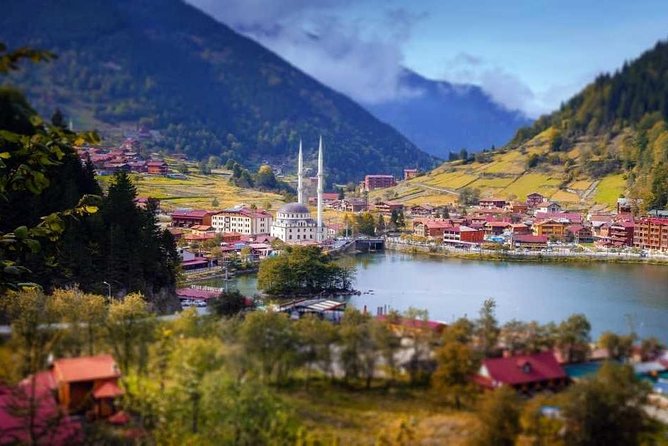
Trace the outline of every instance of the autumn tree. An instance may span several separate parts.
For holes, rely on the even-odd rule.
[[[485,394],[479,404],[477,414],[480,421],[480,428],[477,432],[473,444],[481,446],[486,446],[490,445],[499,446],[513,446],[520,431],[520,403],[516,391],[511,387],[503,386]]]

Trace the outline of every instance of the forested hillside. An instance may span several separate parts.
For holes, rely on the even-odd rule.
[[[73,119],[75,128],[97,128],[103,130],[120,126],[134,129],[139,124],[160,132],[161,138],[153,148],[184,152],[190,157],[200,159],[210,155],[231,158],[253,167],[265,160],[278,164],[294,160],[299,137],[304,139],[307,156],[313,156],[318,136],[322,133],[326,146],[326,163],[330,181],[353,181],[368,172],[399,173],[406,166],[431,167],[433,160],[391,127],[382,123],[348,98],[331,90],[296,69],[272,53],[180,0],[117,0],[7,0],[0,18],[0,39],[13,47],[28,45],[49,50],[57,54],[59,59],[37,69],[26,72],[9,80],[24,90],[40,113],[50,115],[57,106]]]
[[[519,130],[509,146],[514,147],[525,146],[542,134],[547,137],[546,153],[536,154],[531,164],[538,165],[546,161],[550,154],[566,152],[583,142],[577,162],[571,163],[570,175],[582,173],[595,178],[616,173],[625,174],[630,195],[644,199],[646,208],[664,208],[668,203],[668,82],[668,42],[662,41],[634,61],[625,63],[623,67],[613,74],[602,74],[579,94],[573,97],[556,112],[538,119],[533,126]]]

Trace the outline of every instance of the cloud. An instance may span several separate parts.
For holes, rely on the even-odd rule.
[[[512,110],[518,110],[530,117],[535,118],[545,113],[552,111],[550,100],[559,89],[555,87],[545,92],[537,92],[533,90],[518,76],[494,64],[488,62],[479,57],[466,53],[460,53],[446,63],[446,69],[444,73],[444,78],[451,82],[479,85],[490,97],[496,103]]]
[[[363,103],[374,103],[417,94],[418,92],[404,89],[401,84],[403,46],[410,37],[413,27],[425,14],[415,14],[401,8],[379,10],[380,16],[375,21],[354,19],[341,15],[353,0],[230,0],[223,2],[212,0],[187,0],[192,4],[240,32],[252,38],[326,85]]]

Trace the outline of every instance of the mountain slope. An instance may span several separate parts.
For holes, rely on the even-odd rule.
[[[412,93],[405,97],[366,106],[379,119],[395,127],[417,145],[435,156],[447,159],[449,151],[458,152],[462,147],[474,152],[489,148],[493,145],[500,146],[506,143],[520,127],[529,125],[531,121],[520,112],[509,110],[497,104],[479,87],[472,85],[456,85],[441,81],[429,80],[409,70],[405,70],[401,79],[401,89]]]
[[[639,210],[662,209],[668,206],[668,62],[668,42],[659,42],[656,46],[614,73],[602,75],[553,113],[539,118],[532,126],[520,129],[508,145],[495,153],[477,157],[477,161],[446,163],[424,176],[403,184],[390,193],[407,202],[426,202],[436,199],[452,201],[463,187],[478,188],[486,195],[524,199],[528,193],[535,191],[574,208],[587,208],[598,206],[612,208],[620,195],[640,199]]]
[[[25,90],[40,112],[49,114],[58,106],[74,119],[76,125],[109,128],[113,126],[133,127],[140,123],[160,131],[163,139],[155,148],[184,151],[191,157],[200,158],[210,155],[235,158],[246,164],[257,164],[264,159],[279,164],[292,159],[300,136],[312,154],[320,134],[325,138],[329,180],[344,181],[357,179],[366,172],[399,173],[404,166],[430,167],[433,160],[391,127],[380,122],[354,102],[317,82],[262,47],[179,0],[7,0],[0,18],[0,39],[11,47],[29,45],[51,50],[59,55],[58,60],[42,68],[25,70],[10,80]]]

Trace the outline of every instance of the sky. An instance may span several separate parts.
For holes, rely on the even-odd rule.
[[[626,61],[637,57],[659,40],[668,38],[668,0],[299,0],[185,0],[241,33],[256,40],[316,79],[362,103],[376,103],[421,94],[400,83],[403,66],[431,79],[481,86],[495,101],[511,109],[519,109],[531,118],[552,111],[601,73],[614,71]]]

